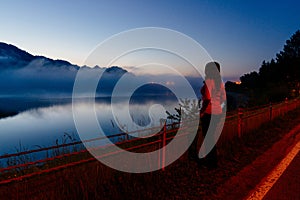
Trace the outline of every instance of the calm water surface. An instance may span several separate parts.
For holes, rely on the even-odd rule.
[[[0,119],[0,155],[7,153],[13,153],[21,150],[35,149],[69,142],[82,139],[78,135],[73,118],[72,105],[72,101],[64,101],[60,103],[56,99],[53,104],[47,104],[47,106],[31,108],[20,113],[14,116]],[[126,101],[120,98],[114,106],[117,116],[112,114],[111,101],[106,99],[97,99],[95,105],[95,111],[98,122],[106,135],[110,135],[119,133],[123,130],[128,131],[132,131],[137,130],[142,127],[159,126],[159,119],[166,118],[165,109],[173,113],[175,107],[179,107],[177,99],[171,98],[162,98],[154,97],[152,98],[143,98],[131,100],[129,106],[129,111],[130,119],[128,119],[128,113],[126,109]],[[85,111],[91,109],[92,103],[83,100],[76,103],[76,109],[79,109],[82,114],[85,123],[89,123],[91,116],[85,116]],[[86,129],[87,134],[86,138],[95,136],[95,132],[100,130],[90,129]]]

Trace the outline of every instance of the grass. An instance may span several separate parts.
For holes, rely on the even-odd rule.
[[[83,154],[66,157],[61,156],[66,154],[74,152],[78,152],[84,149],[84,147],[81,143],[81,145],[74,145],[65,147],[55,148],[48,150],[27,154],[21,154],[17,156],[9,157],[5,159],[2,159],[2,163],[0,163],[0,166],[5,167],[13,167],[11,170],[0,173],[0,180],[4,180],[17,177],[36,172],[46,169],[64,164],[86,158],[87,153]],[[73,134],[64,133],[64,135],[55,142],[57,147],[61,145],[66,144],[73,142],[76,142],[75,135]],[[19,141],[19,146],[15,148],[15,153],[25,152],[29,151],[28,147],[23,146]],[[42,162],[34,165],[27,165],[27,163],[34,162],[43,159],[55,158],[53,157],[61,157],[54,160],[50,160],[46,162]],[[44,148],[43,146],[35,145],[38,149]],[[14,167],[18,165],[20,167]]]

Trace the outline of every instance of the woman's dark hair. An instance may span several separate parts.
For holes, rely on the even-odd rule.
[[[215,83],[217,91],[218,90],[221,88],[222,78],[221,80],[220,69],[220,64],[217,62],[210,62],[206,64],[205,69],[205,73],[206,77],[204,78],[209,79],[213,79]]]

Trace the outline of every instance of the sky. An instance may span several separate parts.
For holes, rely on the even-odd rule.
[[[0,41],[12,44],[34,55],[41,55],[55,59],[62,59],[81,66],[94,48],[100,43],[111,36],[130,29],[145,27],[161,27],[178,31],[192,38],[204,47],[211,57],[221,63],[223,74],[228,79],[236,79],[245,73],[258,70],[263,60],[267,61],[274,57],[281,50],[287,39],[300,28],[300,2],[295,0],[275,1],[217,1],[213,0],[185,1],[170,0],[156,1],[137,0],[125,1],[109,0],[105,1],[53,0],[25,0],[0,0]],[[128,63],[120,63],[125,67]]]

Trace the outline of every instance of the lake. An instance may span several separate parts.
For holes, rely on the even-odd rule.
[[[80,140],[73,118],[72,107],[72,100],[60,98],[44,99],[27,98],[21,99],[7,99],[1,99],[2,105],[4,101],[8,107],[17,108],[20,112],[16,115],[0,119],[0,155],[21,151],[41,148]],[[176,97],[172,96],[144,96],[146,97],[132,98],[129,102],[129,114],[126,108],[128,103],[125,98],[118,98],[113,105],[115,114],[112,113],[111,98],[97,98],[95,102],[95,111],[99,125],[107,136],[125,131],[133,131],[148,127],[159,126],[161,118],[166,119],[166,110],[173,114],[175,113],[174,107],[180,107]],[[90,110],[93,105],[91,102],[84,99],[80,99],[73,104],[82,114],[83,123],[89,123],[91,116],[85,116],[86,110]],[[93,138],[98,130],[86,128],[86,132]],[[88,135],[83,138],[89,138]]]

